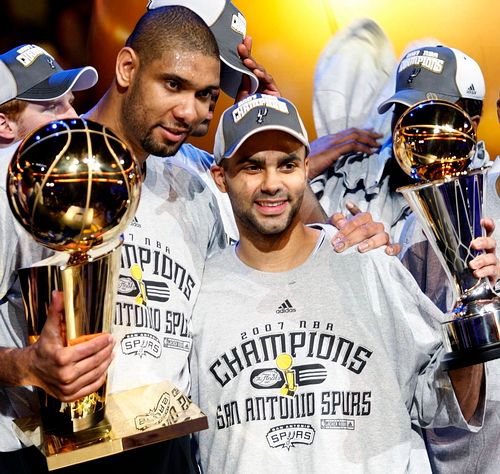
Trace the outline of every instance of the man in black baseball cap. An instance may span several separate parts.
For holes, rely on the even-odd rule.
[[[26,44],[14,48],[0,55],[0,148],[4,148],[20,140],[32,130],[44,124],[57,119],[76,117],[76,113],[72,106],[73,96],[72,91],[78,91],[90,88],[97,82],[98,77],[97,72],[94,68],[89,66],[75,69],[64,70],[46,50],[34,44]]]

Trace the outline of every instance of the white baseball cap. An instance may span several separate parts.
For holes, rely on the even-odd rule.
[[[229,1],[223,0],[149,0],[147,7],[149,10],[166,6],[182,6],[191,10],[200,16],[210,28],[216,39],[219,49],[222,64],[221,71],[221,89],[234,99],[241,83],[243,74],[249,77],[251,84],[250,93],[254,93],[258,88],[259,80],[243,63],[237,51],[237,45],[242,42],[246,34],[246,20],[242,13]]]

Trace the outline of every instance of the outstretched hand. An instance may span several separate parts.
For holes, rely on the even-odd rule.
[[[482,218],[481,223],[486,232],[486,236],[474,239],[471,243],[471,247],[475,250],[483,250],[484,252],[469,262],[469,266],[473,271],[473,275],[477,278],[487,277],[494,286],[500,274],[500,266],[498,258],[496,256],[496,241],[492,236],[492,234],[495,229],[495,224],[493,220],[489,218]]]
[[[273,77],[269,74],[263,66],[257,63],[255,59],[251,56],[252,42],[252,38],[249,36],[245,36],[244,41],[237,46],[238,52],[243,63],[259,80],[259,85],[257,92],[280,97],[281,95],[275,82]],[[241,84],[236,97],[235,102],[242,100],[250,95],[250,80],[247,75],[243,75]]]
[[[110,334],[99,334],[75,345],[65,346],[62,334],[64,312],[63,293],[54,290],[48,312],[47,319],[40,336],[36,342],[28,348],[30,352],[29,357],[30,384],[43,388],[47,393],[64,402],[70,402],[96,391],[105,381],[108,368],[112,360],[114,341]]]
[[[320,137],[310,143],[311,151],[309,155],[309,165],[308,178],[313,179],[331,166],[343,155],[353,153],[365,153],[370,155],[374,153],[379,149],[381,145],[377,140],[383,138],[382,134],[376,132],[372,129],[349,128],[342,131]]]
[[[374,222],[372,215],[368,212],[363,212],[354,204],[349,202],[345,205],[351,214],[350,218],[341,213],[334,214],[330,219],[330,223],[335,226],[339,230],[332,239],[332,244],[336,252],[341,252],[356,244],[359,252],[363,253],[382,246],[386,246],[385,252],[389,255],[397,255],[400,251],[400,245],[390,243],[390,239],[388,234],[385,230],[383,224],[379,222]]]

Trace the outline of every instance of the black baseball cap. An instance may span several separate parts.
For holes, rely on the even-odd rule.
[[[146,8],[150,9],[166,6],[183,6],[191,10],[200,16],[210,28],[216,39],[219,48],[221,63],[221,89],[232,98],[236,97],[243,75],[249,76],[251,84],[251,95],[257,90],[259,83],[258,79],[243,63],[237,52],[237,45],[242,42],[246,34],[246,20],[244,16],[230,1],[222,0],[150,0]]]
[[[57,99],[71,90],[83,90],[92,87],[98,80],[97,70],[90,66],[74,69],[64,70],[46,50],[34,44],[25,44],[12,49],[0,56],[0,104],[16,99],[31,101],[43,101]]]
[[[378,110],[380,114],[385,113],[394,103],[400,103],[407,106],[411,106],[422,101],[434,99],[440,99],[455,103],[462,98],[483,100],[485,93],[485,83],[483,75],[477,62],[460,50],[443,46],[432,46],[415,49],[407,53],[398,65],[396,84],[396,91],[394,95],[379,105]]]
[[[215,163],[220,164],[224,158],[231,158],[248,138],[257,133],[269,130],[277,130],[285,132],[294,137],[306,147],[306,152],[310,153],[310,149],[306,130],[295,106],[285,98],[258,93],[244,99],[226,110],[221,117],[215,137],[214,148]]]

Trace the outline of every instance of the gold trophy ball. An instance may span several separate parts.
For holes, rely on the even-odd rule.
[[[69,252],[84,252],[117,238],[132,219],[139,201],[141,178],[140,167],[132,153],[122,141],[109,129],[95,122],[79,118],[52,122],[32,132],[22,141],[9,164],[7,180],[7,193],[10,206],[15,217],[37,242],[54,250]]]
[[[284,353],[279,355],[276,358],[276,363],[277,367],[281,370],[287,370],[292,366],[293,360],[291,356],[288,354]]]
[[[398,163],[404,172],[414,179],[430,181],[459,176],[466,171],[474,155],[476,140],[475,130],[471,119],[465,111],[453,103],[442,100],[427,100],[414,105],[404,112],[396,124],[393,134],[393,144],[394,154]]]

